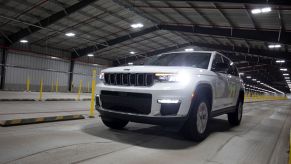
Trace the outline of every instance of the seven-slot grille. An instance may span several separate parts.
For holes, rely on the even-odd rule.
[[[152,73],[105,73],[104,76],[104,83],[108,85],[114,85],[131,86],[152,86],[154,81],[154,74]]]

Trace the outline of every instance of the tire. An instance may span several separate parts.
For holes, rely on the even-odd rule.
[[[112,129],[123,129],[129,122],[130,121],[117,119],[111,118],[107,118],[107,117],[105,118],[101,117],[102,122],[108,127]]]
[[[207,96],[200,95],[202,96],[197,97],[189,112],[188,120],[187,120],[182,128],[182,132],[185,138],[195,141],[199,142],[205,139],[208,135],[208,127],[210,115],[211,106],[209,98],[207,98]]]
[[[236,108],[235,112],[229,113],[228,114],[228,121],[230,125],[236,126],[240,125],[242,117],[243,109],[243,101],[240,97],[237,102]]]

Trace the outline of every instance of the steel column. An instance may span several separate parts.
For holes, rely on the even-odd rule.
[[[6,70],[7,53],[7,49],[5,48],[2,49],[2,53],[1,68],[2,66],[1,73],[0,88],[1,89],[3,90],[5,86],[5,82]]]

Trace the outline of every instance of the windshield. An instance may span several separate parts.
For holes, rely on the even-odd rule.
[[[190,67],[207,69],[208,68],[209,60],[210,62],[211,53],[206,53],[194,52],[192,53],[177,53],[163,54],[155,56],[146,61],[144,65],[163,66],[186,66]]]

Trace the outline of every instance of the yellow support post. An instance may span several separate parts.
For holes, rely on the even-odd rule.
[[[59,82],[57,78],[56,83],[56,92],[58,92]]]
[[[80,96],[82,91],[82,80],[80,80],[78,92],[77,100],[80,100]]]
[[[90,90],[90,84],[88,80],[87,82],[87,91],[89,94]]]
[[[29,92],[30,92],[30,79],[31,78],[27,77],[26,84],[26,91]]]
[[[54,82],[52,80],[51,85],[51,92],[54,92]]]
[[[91,71],[93,72],[92,75],[92,87],[91,98],[90,111],[89,116],[90,118],[94,118],[94,110],[95,96],[96,81],[96,70]]]
[[[43,80],[41,78],[40,83],[40,88],[39,93],[40,93],[39,97],[39,101],[42,101],[43,95]]]

